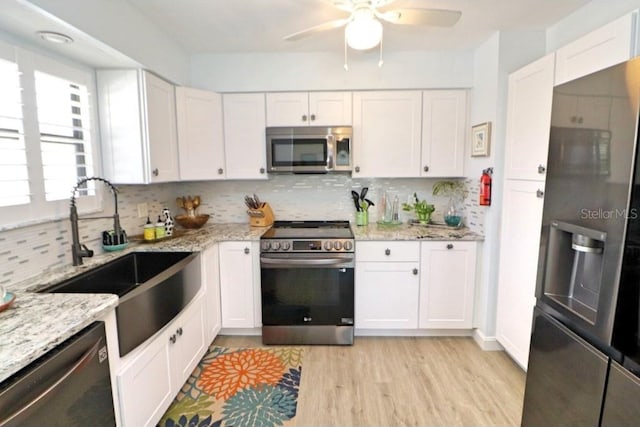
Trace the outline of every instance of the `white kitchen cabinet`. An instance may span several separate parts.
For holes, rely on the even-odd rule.
[[[206,291],[205,295],[206,317],[206,327],[207,333],[206,337],[208,342],[212,342],[219,332],[222,326],[221,319],[220,279],[219,256],[219,248],[218,243],[201,252],[202,272],[202,278]]]
[[[419,328],[456,329],[472,329],[476,263],[476,242],[468,241],[435,241],[421,243],[419,317]]]
[[[140,184],[177,181],[179,177],[178,152],[176,122],[175,90],[172,84],[144,70],[129,69],[131,70],[97,70],[97,84],[104,176],[115,183],[128,184]]]
[[[352,92],[283,92],[281,93],[267,93],[266,97],[267,109],[267,126],[347,126],[352,124]]]
[[[224,133],[225,158],[226,170],[225,175],[227,179],[267,179],[266,168],[266,142],[265,129],[266,125],[265,106],[265,95],[261,93],[245,93],[241,94],[223,94]]]
[[[219,248],[222,321],[222,328],[252,328],[261,326],[259,250],[259,242],[238,241],[221,242]]]
[[[634,11],[581,37],[556,51],[555,85],[558,85],[630,59],[635,55],[637,11]]]
[[[206,351],[208,343],[205,339],[203,299],[201,293],[189,304],[187,308],[159,333],[153,340],[127,358],[123,368],[119,373],[117,379],[119,389],[121,418],[124,427],[138,427],[155,426],[171,403],[195,367]]]
[[[497,314],[496,325],[496,337],[498,341],[518,364],[526,370],[528,358],[532,323],[539,250],[544,197],[544,182],[507,180],[504,187],[498,278]]]
[[[456,177],[463,176],[467,114],[466,90],[434,90],[422,92],[422,140],[421,155],[422,161],[421,176],[428,177]]]
[[[546,173],[553,91],[554,54],[550,54],[512,73],[508,79],[507,121],[506,130],[505,166],[505,175],[506,179],[544,180]]]
[[[185,87],[176,87],[176,106],[179,158],[180,180],[215,180],[224,178],[225,157],[224,150],[222,104],[221,95],[214,92]]]
[[[419,265],[420,246],[418,242],[356,242],[355,298],[355,328],[360,329],[416,329],[418,325]],[[403,262],[395,261],[400,258]]]
[[[369,177],[420,177],[422,116],[422,91],[364,91],[353,93],[353,150],[354,168],[352,174],[356,178]]]

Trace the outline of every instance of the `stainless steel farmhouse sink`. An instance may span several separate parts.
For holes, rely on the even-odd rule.
[[[43,293],[111,293],[119,295],[119,303],[116,309],[116,316],[120,356],[124,356],[172,320],[194,297],[201,285],[200,264],[193,261],[198,257],[198,253],[184,252],[134,252],[42,290]]]

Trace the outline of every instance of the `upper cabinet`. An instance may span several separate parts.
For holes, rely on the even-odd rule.
[[[212,180],[224,178],[224,148],[222,114],[222,97],[218,93],[183,87],[176,87],[176,101],[180,178],[182,180]]]
[[[267,116],[266,124],[270,127],[277,126],[345,126],[352,125],[352,92],[283,92],[281,93],[270,93],[266,94]]]
[[[544,180],[546,175],[546,168],[552,105],[554,70],[554,54],[552,53],[516,71],[509,76],[508,83],[507,118],[505,160],[506,179]]]
[[[243,93],[239,94],[223,94],[224,133],[226,173],[226,179],[267,179],[266,169],[265,102],[265,95],[261,93]]]
[[[421,147],[422,103],[422,93],[418,91],[371,91],[353,93],[353,110],[354,168],[352,173],[354,177],[413,177],[420,176]]]
[[[130,184],[139,184],[175,181],[179,179],[178,153],[176,124],[175,93],[173,85],[144,70],[97,70],[97,84],[104,176],[115,183]]]
[[[635,32],[637,17],[637,12],[632,12],[592,32],[557,50],[556,55],[555,85],[558,85],[577,78],[625,61],[629,59],[635,55]]]
[[[427,177],[458,176],[464,176],[464,155],[466,128],[467,102],[466,90],[436,90],[423,92],[422,121],[422,146],[421,151],[422,163],[421,176]]]

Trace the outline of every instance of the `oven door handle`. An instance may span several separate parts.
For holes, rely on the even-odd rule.
[[[343,258],[321,258],[299,259],[278,259],[262,257],[260,259],[260,263],[269,267],[292,268],[303,266],[333,266],[340,267],[350,263],[354,260],[353,259]]]

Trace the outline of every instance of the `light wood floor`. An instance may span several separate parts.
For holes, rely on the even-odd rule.
[[[525,379],[525,373],[503,352],[486,352],[481,350],[471,338],[416,338],[356,337],[354,346],[305,346],[297,414],[294,420],[298,426],[515,426],[520,425]],[[261,347],[261,337],[220,336],[213,342],[218,345],[233,347],[240,346]]]

